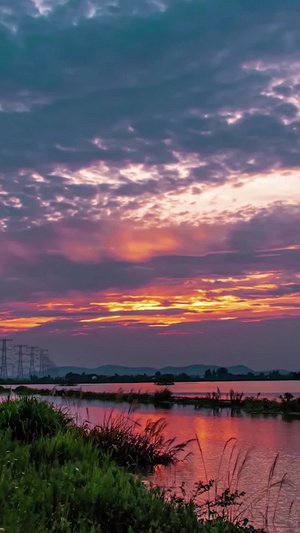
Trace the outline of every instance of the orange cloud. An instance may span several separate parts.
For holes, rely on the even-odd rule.
[[[163,327],[214,320],[229,320],[254,321],[286,316],[300,316],[298,287],[293,294],[294,285],[281,279],[280,273],[265,273],[255,272],[248,275],[232,277],[196,278],[180,281],[171,279],[167,286],[163,280],[155,285],[129,291],[104,291],[91,295],[69,294],[67,298],[37,301],[26,304],[12,302],[10,311],[0,314],[0,331],[23,331],[52,322],[64,321],[73,321],[70,332],[76,330],[78,335],[82,329],[105,327],[117,324],[123,326]],[[26,307],[26,317],[22,315]]]
[[[37,327],[41,325],[59,320],[62,318],[54,317],[39,317],[33,316],[35,317],[27,317],[0,319],[0,332],[12,332],[25,331]]]

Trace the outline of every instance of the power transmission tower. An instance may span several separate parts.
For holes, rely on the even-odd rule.
[[[42,376],[45,372],[46,368],[46,359],[48,355],[48,349],[40,349],[39,352],[39,376],[42,377]]]
[[[44,369],[45,373],[49,372],[50,369],[54,369],[55,366],[53,362],[48,355],[45,358],[45,367]]]
[[[23,378],[23,348],[27,349],[27,345],[25,345],[19,344],[21,345],[17,345],[14,347],[18,348],[18,360],[17,375],[17,379]]]
[[[30,351],[30,359],[29,372],[29,376],[34,376],[35,374],[35,350],[38,349],[38,346],[31,346],[29,347]]]
[[[15,368],[16,364],[15,362],[11,364],[11,373],[10,375],[13,379],[15,376]]]
[[[8,342],[12,341],[12,339],[7,338],[3,338],[2,340],[1,338],[2,345],[2,349],[1,368],[1,378],[7,378],[7,356],[8,346]]]

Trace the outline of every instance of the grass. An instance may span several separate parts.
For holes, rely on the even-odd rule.
[[[116,414],[112,411],[104,420],[101,425],[97,426],[87,433],[87,438],[92,441],[97,448],[106,453],[115,461],[122,466],[127,466],[142,469],[150,469],[159,464],[164,465],[172,464],[178,460],[178,454],[185,449],[189,441],[177,444],[175,443],[175,439],[164,439],[164,432],[167,423],[163,418],[153,421],[149,420],[142,431],[138,422],[134,422],[128,417],[123,414]]]
[[[36,398],[26,397],[19,401],[11,401],[8,399],[0,404],[0,430],[4,431],[9,429],[11,433],[11,438],[28,444],[41,437],[53,437],[59,431],[66,430],[70,425],[72,421],[62,410],[57,409],[53,410],[46,402],[39,402]]]
[[[26,444],[32,443],[42,438],[48,439],[53,437],[58,433],[66,433],[69,429],[69,433],[78,434],[81,440],[87,442],[101,453],[105,453],[120,466],[137,469],[150,469],[159,464],[170,464],[178,461],[178,453],[184,450],[188,442],[175,444],[175,439],[164,439],[164,432],[166,424],[165,419],[159,419],[154,422],[148,421],[145,428],[141,430],[138,422],[134,422],[127,414],[117,414],[112,411],[104,419],[101,425],[89,429],[87,424],[77,427],[70,416],[61,409],[52,407],[50,403],[40,401],[36,398],[26,396],[20,400],[6,400],[0,404],[0,431],[9,430],[12,440],[17,440]]]
[[[0,450],[0,527],[7,533],[19,533],[29,531],[33,533],[194,533],[240,533],[255,529],[233,524],[220,517],[214,515],[211,520],[204,519],[198,520],[197,507],[194,501],[169,495],[157,488],[147,489],[139,477],[128,472],[116,465],[101,447],[95,446],[92,438],[86,438],[86,429],[74,427],[66,415],[45,402],[25,398],[14,401],[10,400],[1,405]],[[155,434],[157,430],[153,428],[149,431]],[[22,432],[24,421],[26,430]],[[31,427],[34,432],[30,438]]]
[[[220,517],[229,523],[240,524],[246,524],[250,521],[260,522],[265,531],[274,533],[282,530],[277,528],[277,521],[283,522],[282,511],[284,511],[285,525],[285,531],[294,531],[295,524],[299,522],[299,515],[296,510],[292,508],[296,501],[292,501],[290,506],[284,501],[283,509],[278,505],[284,488],[288,483],[287,474],[277,473],[279,454],[277,454],[270,466],[266,480],[258,479],[253,475],[252,489],[246,494],[243,490],[244,477],[249,479],[249,463],[253,456],[254,449],[240,449],[235,438],[228,439],[222,450],[213,480],[209,479],[206,467],[205,460],[199,439],[196,437],[205,475],[205,482],[197,483],[191,499],[197,506],[198,517],[211,518]],[[292,523],[289,529],[287,522]],[[286,511],[290,507],[289,512]]]
[[[160,390],[155,391],[155,392],[153,396],[153,401],[154,405],[160,406],[162,404],[166,406],[172,406],[172,403],[173,397],[172,393],[168,388],[164,388],[164,389],[160,391]]]

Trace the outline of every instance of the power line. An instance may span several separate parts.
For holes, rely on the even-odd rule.
[[[15,369],[16,363],[14,362],[10,364],[11,368],[11,372],[10,375],[12,378],[15,377]]]
[[[46,370],[46,363],[48,356],[48,349],[40,349],[39,352],[39,374],[40,378],[45,372]]]

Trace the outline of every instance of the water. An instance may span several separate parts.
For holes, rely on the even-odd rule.
[[[218,413],[208,410],[196,410],[191,406],[173,406],[171,410],[156,408],[151,405],[142,405],[129,416],[144,426],[149,419],[154,420],[164,417],[167,422],[166,437],[171,438],[176,436],[178,442],[198,437],[201,446],[203,458],[195,441],[189,444],[188,451],[193,454],[186,460],[173,467],[159,467],[150,477],[152,482],[162,487],[177,491],[183,481],[187,492],[191,493],[197,481],[206,481],[206,471],[209,479],[220,479],[219,490],[226,487],[228,472],[232,472],[235,459],[240,452],[239,465],[242,461],[245,453],[250,450],[249,457],[241,474],[238,489],[246,492],[245,502],[254,502],[253,508],[249,508],[246,514],[258,528],[264,526],[264,517],[267,513],[269,520],[268,533],[300,533],[300,420],[285,420],[280,416],[253,416],[246,414],[233,415],[229,410],[222,410]],[[224,396],[232,388],[248,395],[255,395],[260,392],[262,397],[274,398],[288,391],[300,397],[300,381],[265,382],[178,383],[170,388],[175,395],[194,396],[214,391],[219,387]],[[77,416],[80,423],[86,420],[92,425],[99,424],[112,409],[117,413],[128,411],[128,404],[113,403],[97,401],[73,400],[57,397],[52,397],[47,399],[68,407],[71,412]],[[125,391],[136,390],[152,392],[160,387],[148,383],[144,384],[93,384],[80,386],[83,391],[89,390],[94,392],[117,391],[120,387]],[[273,480],[279,483],[266,492],[270,469],[278,453],[279,455]],[[234,439],[228,445],[224,454],[224,445],[230,439]],[[232,449],[233,453],[230,468],[228,465]],[[284,484],[279,482],[284,478]]]

